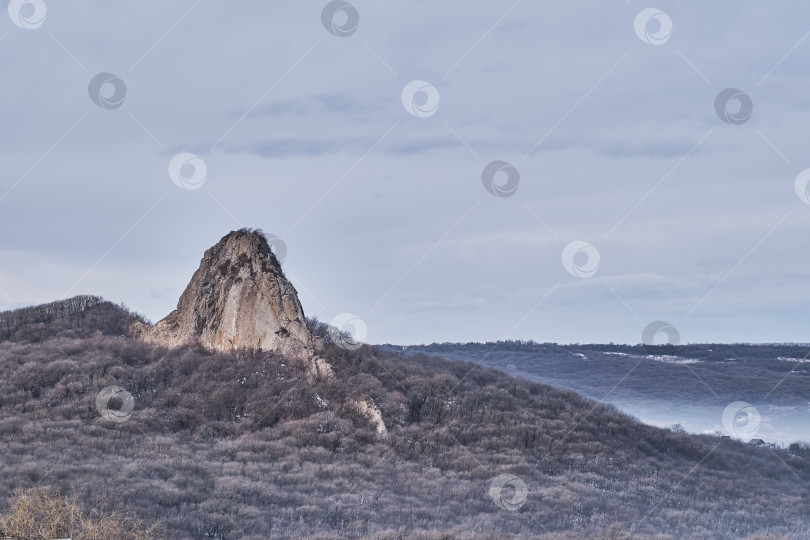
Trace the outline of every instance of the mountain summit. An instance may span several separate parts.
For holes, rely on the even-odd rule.
[[[242,229],[230,233],[205,252],[199,267],[179,300],[177,308],[153,327],[144,329],[140,335],[147,341],[169,347],[198,344],[210,350],[223,351],[246,349],[272,350],[301,357],[312,358],[316,348],[316,342],[306,325],[304,314],[295,289],[286,277],[264,234],[259,230]]]

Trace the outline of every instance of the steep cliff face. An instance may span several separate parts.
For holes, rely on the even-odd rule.
[[[251,348],[265,350],[273,350],[312,360],[312,370],[317,373],[328,368],[328,364],[315,357],[316,343],[306,326],[303,310],[294,287],[286,278],[264,235],[260,232],[243,229],[228,234],[206,252],[198,268],[180,299],[176,309],[153,327],[140,330],[141,337],[150,342],[170,347],[198,344],[210,350],[227,351]]]

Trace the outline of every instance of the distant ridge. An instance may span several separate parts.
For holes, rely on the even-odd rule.
[[[126,334],[133,323],[146,324],[146,319],[122,305],[117,305],[98,296],[82,295],[39,305],[26,307],[0,312],[0,341],[27,342],[38,342],[55,336],[72,337],[87,337],[97,332],[104,334]]]

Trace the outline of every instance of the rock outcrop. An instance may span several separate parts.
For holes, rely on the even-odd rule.
[[[169,347],[198,344],[210,350],[225,351],[244,349],[272,350],[306,359],[312,376],[329,375],[331,371],[330,365],[316,355],[317,344],[306,325],[303,310],[294,287],[286,278],[264,235],[259,231],[244,229],[228,234],[206,252],[198,268],[180,299],[175,310],[152,327],[136,329],[135,333],[148,342]]]
[[[370,397],[365,400],[356,400],[350,401],[350,406],[351,406],[366,418],[375,429],[378,436],[385,437],[388,435],[388,431],[383,420],[381,411]]]

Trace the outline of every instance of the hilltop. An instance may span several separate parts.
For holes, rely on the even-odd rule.
[[[262,231],[240,229],[225,236],[215,245],[205,252],[199,267],[181,296],[176,310],[144,332],[142,337],[153,343],[170,347],[198,344],[208,349],[222,351],[245,349],[283,350],[291,354],[314,354],[315,344],[312,336],[306,326],[304,313],[295,289],[284,275],[279,263]]]

